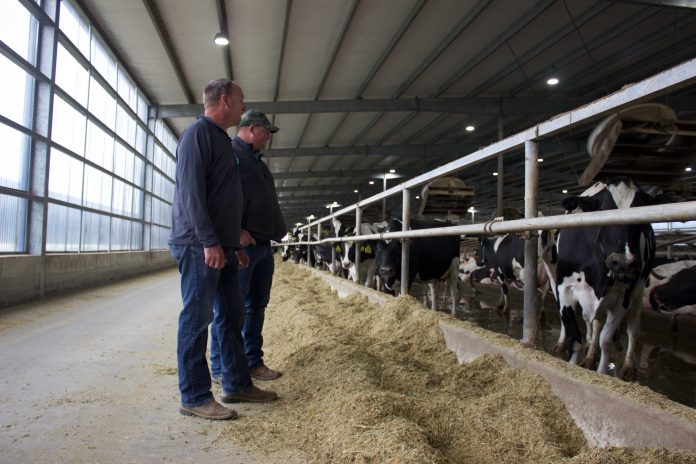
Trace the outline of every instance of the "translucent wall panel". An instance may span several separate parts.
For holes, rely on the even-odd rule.
[[[48,209],[48,215],[46,245],[46,252],[77,252],[79,249],[81,212],[77,209],[55,204],[49,204]]]
[[[153,225],[151,229],[152,233],[151,238],[151,249],[168,249],[168,238],[170,230],[169,228],[161,227]]]
[[[117,65],[115,60],[110,53],[98,38],[93,35],[92,37],[91,50],[92,55],[90,60],[93,65],[101,75],[110,85],[113,89],[117,89],[118,74],[117,71]]]
[[[171,226],[171,204],[162,201],[156,198],[152,198],[152,222],[160,225]]]
[[[148,106],[147,102],[143,97],[139,95],[138,98],[137,108],[137,112],[138,116],[143,123],[147,124],[147,120]]]
[[[120,142],[116,142],[113,158],[113,173],[133,183],[134,160],[135,156],[134,153],[120,143]]]
[[[131,234],[130,230],[131,226],[131,221],[117,218],[112,218],[111,223],[110,249],[113,251],[124,250],[130,250],[130,242]]]
[[[112,183],[112,177],[90,166],[85,167],[83,194],[83,204],[84,206],[105,211],[111,211],[111,205]]]
[[[134,166],[133,177],[133,183],[139,186],[142,187],[144,186],[144,172],[145,162],[142,158],[135,156],[133,160]]]
[[[33,64],[35,64],[35,56],[36,54],[34,44],[36,40],[37,30],[37,21],[17,0],[0,0],[0,39],[22,57]]]
[[[136,135],[136,122],[125,109],[124,107],[118,104],[116,108],[116,128],[115,132],[122,138],[126,140],[131,147],[135,147]]]
[[[89,24],[82,18],[78,14],[68,2],[60,1],[60,12],[59,27],[86,58],[90,58],[90,31]]]
[[[113,163],[114,141],[113,137],[101,129],[98,125],[89,120],[87,127],[87,144],[85,157],[95,163],[110,171],[113,169]]]
[[[137,112],[137,90],[135,86],[128,77],[123,70],[119,69],[118,72],[118,87],[117,91],[121,97],[128,105],[134,112]]]
[[[115,130],[116,100],[97,80],[90,76],[89,97],[89,102],[88,107],[90,112],[94,115],[109,128]]]
[[[27,200],[21,198],[0,194],[0,253],[23,253],[27,250],[25,241],[26,235]]]
[[[49,196],[52,198],[76,204],[81,206],[82,200],[83,172],[84,163],[78,160],[53,148],[50,153],[49,186]]]
[[[133,189],[133,200],[132,213],[132,217],[142,219],[143,217],[143,191],[138,189]]]
[[[29,164],[29,151],[30,141],[29,137],[3,124],[0,124],[0,141],[2,141],[2,147],[0,153],[0,186],[23,190],[27,190],[27,184]]]
[[[56,83],[61,88],[85,108],[87,107],[87,102],[89,78],[88,70],[81,65],[61,44],[58,44],[58,48],[56,68]]]
[[[22,69],[4,56],[0,54],[0,76],[2,76],[2,85],[0,85],[0,114],[17,123],[26,127],[31,127],[32,101],[32,96],[34,79]]]
[[[133,197],[133,187],[117,179],[113,179],[112,204],[112,212],[115,214],[131,216]]]
[[[52,120],[52,139],[63,146],[79,155],[83,155],[84,151],[85,133],[86,117],[58,96],[54,94],[54,100]]]
[[[138,222],[133,221],[131,225],[131,234],[130,241],[132,250],[139,250],[143,248],[143,242],[142,238],[143,230],[143,224]]]
[[[160,174],[159,172],[153,172],[152,193],[157,196],[171,203],[173,199],[174,183]]]
[[[80,251],[108,251],[109,247],[110,227],[110,217],[95,213],[87,212],[83,212],[81,243]]]

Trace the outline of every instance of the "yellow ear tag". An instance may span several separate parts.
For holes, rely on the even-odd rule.
[[[336,246],[336,252],[339,252],[339,254],[341,250],[340,246]]]
[[[370,246],[368,245],[367,244],[364,248],[364,252],[368,254],[372,253],[372,250]]]

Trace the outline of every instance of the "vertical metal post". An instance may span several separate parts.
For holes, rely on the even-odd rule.
[[[331,243],[331,271],[332,275],[337,273],[336,260],[336,249],[337,243]],[[332,218],[331,222],[330,229],[333,229],[333,223],[334,217],[332,214]],[[333,235],[335,238],[336,234],[335,231],[334,231]]]
[[[308,219],[308,224],[306,227],[307,231],[307,265],[308,267],[312,267],[312,258],[311,245],[308,243],[312,240],[311,233],[311,227],[309,224],[312,221]]]
[[[321,240],[321,222],[320,220],[317,224],[317,240]]]
[[[538,343],[539,327],[539,321],[537,303],[537,280],[538,258],[538,231],[530,231],[525,241],[524,293],[522,345],[529,347],[536,347]],[[528,139],[525,143],[525,218],[537,218],[538,170],[538,143]]]
[[[673,246],[671,242],[667,247],[666,256],[669,260],[673,259]],[[672,232],[672,222],[669,222],[668,225],[668,231]]]
[[[361,242],[356,240],[354,243],[355,249],[355,258],[354,262],[355,280],[356,282],[360,282],[360,250]],[[356,211],[356,224],[355,229],[356,235],[361,235],[362,208],[357,206]]]
[[[386,197],[382,199],[382,221],[386,221]],[[383,190],[384,192],[387,188],[387,175],[385,172],[383,175]]]
[[[408,238],[403,238],[402,243],[401,270],[401,295],[407,295],[409,290],[409,269],[410,265],[409,254],[410,243]],[[403,194],[402,201],[402,230],[408,230],[410,227],[410,192],[408,189],[404,189],[402,193]]]
[[[502,153],[498,155],[497,162],[497,170],[498,174],[497,179],[497,216],[502,218],[503,214],[504,182],[504,164],[503,155]],[[503,139],[503,127],[502,116],[498,116],[497,123],[498,121],[498,139],[499,141]]]

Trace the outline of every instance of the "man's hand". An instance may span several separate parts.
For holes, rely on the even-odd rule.
[[[242,250],[237,250],[236,253],[239,263],[239,267],[241,268],[245,268],[248,266],[249,262],[249,256]]]
[[[222,269],[225,265],[225,255],[223,250],[220,245],[216,245],[211,247],[204,247],[204,261],[206,265],[214,269]]]
[[[244,229],[241,229],[240,238],[240,244],[243,246],[255,245],[256,243],[255,239],[254,239],[248,231]]]

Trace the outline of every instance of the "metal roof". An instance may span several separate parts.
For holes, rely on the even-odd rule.
[[[265,151],[288,223],[302,221],[311,213],[322,217],[331,201],[348,204],[372,194],[382,190],[381,175],[391,169],[408,179],[566,110],[570,110],[696,56],[696,8],[689,1],[517,0],[118,0],[81,0],[77,1],[176,135],[201,111],[201,91],[211,79],[228,76],[243,88],[247,106],[262,109],[281,128]],[[562,189],[579,190],[578,179],[590,159],[584,146],[591,127],[586,126],[541,144],[540,208],[557,206]],[[495,210],[497,164],[488,161],[460,173],[460,177],[477,191],[473,204],[486,215]],[[520,153],[505,154],[505,198],[508,206],[522,205],[524,156]],[[696,120],[696,99],[693,86],[660,99],[674,108],[680,120]],[[231,43],[225,47],[213,45],[213,36],[220,31],[227,31]],[[545,81],[555,75],[561,83],[550,87]],[[693,172],[681,177],[693,184]],[[400,198],[389,202],[396,212]]]

